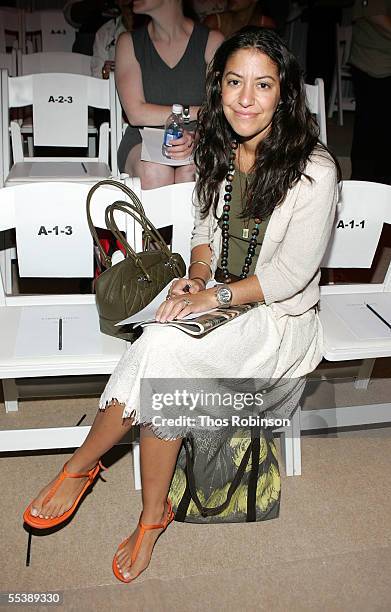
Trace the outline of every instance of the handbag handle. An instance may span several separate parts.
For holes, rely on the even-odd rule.
[[[122,234],[119,229],[114,218],[114,212],[118,210],[130,215],[136,221],[140,224],[148,240],[152,240],[159,246],[159,250],[165,254],[168,261],[171,261],[177,275],[180,276],[181,272],[178,264],[167,246],[160,233],[145,214],[135,208],[132,204],[120,201],[117,201],[106,208],[105,215],[107,226],[127,252],[128,255],[141,270],[148,282],[150,281],[150,277],[143,265],[141,259]]]
[[[96,245],[98,248],[104,264],[107,268],[111,266],[111,259],[105,252],[99,240],[97,232],[93,224],[91,216],[91,203],[93,194],[102,186],[109,185],[122,190],[131,200],[135,209],[141,214],[145,215],[144,209],[140,200],[134,192],[134,191],[122,183],[110,179],[106,179],[99,182],[92,186],[87,195],[86,210],[89,229]],[[123,202],[126,206],[127,202]]]
[[[185,438],[184,442],[186,453],[186,463],[188,484],[191,496],[198,510],[203,517],[210,516],[215,516],[227,508],[231,501],[233,495],[239,485],[247,467],[251,453],[254,441],[253,430],[251,440],[246,450],[235,475],[228,489],[226,499],[221,505],[214,507],[203,506],[197,494],[193,466],[194,466],[191,454],[192,446],[188,438]]]

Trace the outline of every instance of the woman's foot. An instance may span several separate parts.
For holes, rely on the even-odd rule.
[[[147,513],[143,512],[140,518],[139,524],[131,536],[122,543],[119,547],[113,561],[113,568],[115,573],[115,565],[124,582],[131,582],[141,574],[149,565],[154,547],[157,540],[162,533],[173,519],[171,504],[168,500],[163,510],[154,512]]]
[[[86,466],[82,466],[76,462],[71,458],[54,480],[44,487],[30,505],[30,514],[34,517],[38,517],[42,519],[53,519],[61,516],[70,509],[81,492],[89,479],[88,476],[78,477],[61,477],[64,469],[66,474],[86,474],[96,466],[96,462]],[[53,489],[52,495],[49,492]]]

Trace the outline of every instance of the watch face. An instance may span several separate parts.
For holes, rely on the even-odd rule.
[[[183,109],[183,113],[182,113],[185,124],[186,123],[190,121],[190,108],[187,106],[186,105]]]
[[[232,297],[232,293],[230,289],[226,287],[222,287],[218,289],[217,294],[217,298],[220,304],[225,305],[226,305],[230,304]]]

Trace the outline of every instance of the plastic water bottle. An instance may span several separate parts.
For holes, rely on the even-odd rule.
[[[184,128],[183,118],[182,116],[183,110],[183,106],[179,104],[172,104],[172,113],[168,117],[165,124],[165,128],[163,140],[162,151],[163,155],[168,158],[170,157],[169,152],[169,147],[172,147],[171,143],[173,140],[181,138],[183,136]]]

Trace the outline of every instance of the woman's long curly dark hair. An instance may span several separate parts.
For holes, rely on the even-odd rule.
[[[242,216],[246,218],[264,218],[272,212],[276,206],[283,202],[288,190],[304,175],[307,160],[316,147],[326,155],[333,157],[318,141],[319,129],[306,104],[305,87],[301,69],[296,59],[278,35],[270,29],[247,27],[223,42],[216,52],[208,71],[206,83],[206,99],[199,112],[199,140],[195,150],[194,158],[198,174],[196,191],[202,215],[206,216],[211,206],[215,215],[219,196],[220,186],[228,172],[228,161],[233,139],[240,141],[239,137],[234,133],[223,113],[221,99],[221,83],[227,60],[240,49],[256,49],[265,54],[277,65],[280,78],[280,102],[275,112],[269,133],[257,148],[255,161]]]

